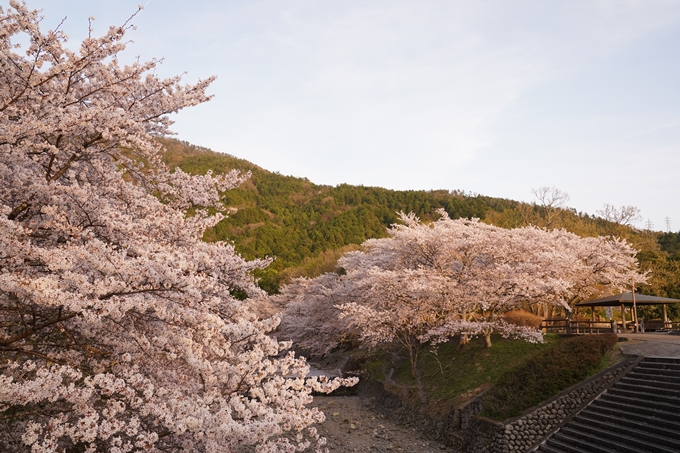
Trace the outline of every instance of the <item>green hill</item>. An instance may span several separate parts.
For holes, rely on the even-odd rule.
[[[237,250],[246,258],[277,257],[271,266],[258,274],[261,287],[271,293],[277,292],[280,285],[293,276],[314,276],[334,269],[337,258],[345,251],[356,247],[368,238],[385,237],[387,227],[396,221],[398,211],[413,212],[425,220],[435,219],[435,209],[444,208],[452,218],[476,217],[499,226],[511,228],[528,224],[546,226],[550,217],[550,227],[563,227],[581,236],[614,235],[625,238],[641,251],[639,256],[644,268],[654,270],[654,278],[644,292],[663,296],[680,297],[680,234],[643,231],[616,224],[569,209],[559,210],[556,216],[549,214],[543,206],[456,191],[441,190],[425,191],[398,191],[375,187],[354,186],[343,184],[334,187],[314,184],[305,178],[298,178],[268,171],[248,161],[176,140],[161,139],[166,148],[165,160],[170,168],[179,167],[190,174],[202,174],[211,169],[218,174],[235,168],[252,173],[252,177],[241,187],[225,193],[223,200],[228,217],[206,233],[204,239],[208,241],[222,240],[233,241]]]

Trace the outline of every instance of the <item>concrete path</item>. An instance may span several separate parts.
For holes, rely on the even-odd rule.
[[[670,335],[666,333],[652,333],[632,334],[618,334],[619,338],[624,338],[628,340],[618,343],[620,350],[627,355],[636,355],[652,357],[665,357],[680,358],[680,335]]]

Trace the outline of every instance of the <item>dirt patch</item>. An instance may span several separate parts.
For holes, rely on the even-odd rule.
[[[410,452],[427,453],[444,452],[455,453],[455,450],[426,438],[409,425],[400,425],[386,418],[376,410],[375,400],[369,397],[355,396],[315,396],[312,406],[320,408],[326,414],[326,421],[317,427],[320,434],[327,439],[327,446],[332,453],[373,452]]]

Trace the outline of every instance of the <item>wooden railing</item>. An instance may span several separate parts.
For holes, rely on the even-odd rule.
[[[652,320],[647,320],[641,321],[642,326],[643,326],[645,331],[673,330],[680,330],[680,322],[672,322],[668,321],[664,323],[664,321],[659,319],[654,319]]]
[[[613,321],[602,321],[580,320],[571,320],[567,318],[552,318],[543,320],[540,327],[543,332],[550,333],[585,334],[592,334],[617,333],[617,324]]]
[[[615,333],[634,329],[634,323],[630,321],[626,321],[626,328],[623,330],[621,324],[613,321],[571,320],[567,318],[549,318],[542,321],[540,328],[545,333],[591,334]],[[640,325],[644,331],[675,330],[680,330],[680,322],[667,322],[665,323],[661,320],[649,320],[645,321],[641,320]]]

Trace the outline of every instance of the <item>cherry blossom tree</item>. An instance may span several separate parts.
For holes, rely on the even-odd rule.
[[[564,230],[547,230],[531,227],[508,230],[493,227],[484,241],[475,245],[475,249],[482,253],[483,266],[474,266],[475,287],[482,290],[473,294],[482,296],[473,304],[472,323],[453,319],[431,330],[424,338],[441,341],[458,332],[482,333],[486,340],[487,348],[491,346],[490,334],[495,331],[507,335],[515,335],[535,342],[537,331],[507,324],[500,315],[525,305],[541,304],[545,307],[559,307],[570,312],[574,303],[601,294],[607,294],[624,288],[631,279],[646,279],[637,270],[636,251],[626,242],[615,238],[595,237],[582,238]]]
[[[41,32],[39,13],[14,0],[6,11],[0,8],[0,426],[0,451],[116,451],[235,451],[248,444],[260,452],[299,451],[323,444],[312,425],[323,420],[323,413],[307,407],[313,390],[329,392],[344,381],[305,380],[306,362],[285,351],[289,346],[266,335],[278,324],[278,318],[259,319],[231,294],[237,290],[252,297],[262,296],[249,271],[266,266],[268,261],[244,261],[228,243],[202,243],[203,230],[223,218],[207,211],[219,207],[219,193],[240,184],[248,175],[237,174],[190,176],[178,169],[171,173],[162,164],[159,145],[153,138],[169,133],[169,114],[210,99],[205,91],[212,79],[182,86],[179,78],[161,79],[152,74],[158,60],[121,66],[116,56],[126,47],[124,37],[129,24],[111,28],[103,37],[87,37],[76,52],[66,47],[66,35],[58,30]]]
[[[428,340],[436,343],[458,334],[484,334],[489,347],[492,332],[520,337],[530,341],[538,341],[540,337],[537,332],[504,322],[499,315],[517,308],[522,300],[543,296],[558,283],[548,274],[540,275],[542,257],[536,251],[536,244],[527,243],[513,233],[520,231],[544,231],[535,228],[508,230],[467,219],[450,220],[444,211],[440,211],[441,219],[432,225],[424,225],[413,215],[401,215],[402,225],[392,226],[390,238],[366,241],[365,246],[366,251],[350,254],[340,263],[347,271],[347,275],[356,275],[359,280],[373,279],[368,303],[361,304],[353,300],[341,306],[344,313],[362,333],[362,338],[373,346],[381,342],[397,340],[408,349],[414,371],[421,345]],[[561,303],[560,298],[552,298],[553,303]]]
[[[341,278],[337,273],[329,272],[315,278],[296,278],[289,284],[283,287],[280,294],[268,298],[284,312],[276,333],[277,338],[292,342],[300,351],[315,356],[324,356],[341,346],[354,343],[358,338],[356,331],[349,326],[348,319],[340,319],[341,310],[335,306],[347,302],[348,299],[363,294],[357,285]]]
[[[644,279],[636,270],[635,250],[624,241],[604,238],[581,238],[565,231],[526,227],[509,230],[467,219],[452,220],[442,209],[440,219],[431,225],[423,224],[413,215],[401,214],[401,224],[393,225],[388,238],[367,240],[362,250],[348,253],[338,263],[346,272],[341,276],[324,276],[324,292],[315,291],[305,297],[306,288],[316,288],[319,283],[310,280],[295,284],[296,312],[323,313],[323,318],[330,318],[330,304],[341,310],[340,317],[368,347],[396,341],[408,350],[414,374],[420,349],[427,343],[435,344],[456,335],[484,335],[487,346],[491,348],[491,336],[494,332],[534,342],[543,340],[538,330],[507,323],[502,314],[528,304],[542,303],[570,310],[571,303],[595,294],[623,287],[631,278]],[[331,321],[319,319],[318,324],[331,328]],[[306,311],[304,300],[315,307]],[[284,318],[296,314],[286,310]]]

